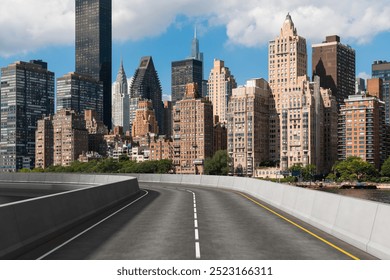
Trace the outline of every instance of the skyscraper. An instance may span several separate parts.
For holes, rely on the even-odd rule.
[[[1,109],[0,113],[1,123],[0,154],[0,172],[14,172],[22,168],[29,168],[35,166],[35,131],[38,121],[44,115],[54,114],[54,73],[47,69],[47,63],[40,61],[30,61],[29,63],[25,62],[17,62],[1,69]]]
[[[151,100],[153,108],[154,109],[159,128],[159,133],[162,134],[164,130],[163,125],[163,114],[162,91],[160,81],[151,56],[141,57],[140,65],[136,70],[134,75],[134,79],[130,91],[130,98],[134,100],[138,98],[143,99]],[[135,112],[130,112],[131,114]]]
[[[338,134],[339,138],[338,151],[338,160],[344,160],[350,156],[357,156],[372,164],[378,169],[387,157],[386,148],[386,129],[383,111],[384,111],[384,102],[373,96],[368,96],[364,95],[353,95],[349,96],[341,107],[339,117],[339,129]]]
[[[307,57],[306,42],[305,38],[299,36],[290,15],[288,13],[280,31],[280,35],[273,40],[269,42],[269,83],[272,93],[273,99],[270,100],[270,141],[269,145],[270,153],[270,160],[277,162],[280,160],[280,148],[281,144],[280,139],[280,129],[281,101],[282,93],[290,92],[298,87],[298,77],[307,75]]]
[[[123,132],[130,131],[129,106],[129,98],[127,78],[123,66],[123,62],[121,61],[120,67],[118,72],[116,81],[113,83],[112,92],[112,127],[119,126],[123,127]]]
[[[56,100],[57,98],[56,110],[57,112],[63,109],[67,109],[74,110],[77,114],[84,115],[84,110],[92,110],[96,111],[99,119],[102,120],[103,116],[103,84],[87,75],[81,75],[77,73],[71,72],[57,79],[57,93]]]
[[[384,61],[382,61],[378,60],[380,61],[375,61],[372,65],[372,78],[380,78],[383,80],[382,89],[382,99],[385,103],[385,121],[387,125],[390,125],[390,62]]]
[[[237,85],[234,76],[230,72],[229,68],[224,66],[224,61],[220,60],[214,59],[214,68],[210,72],[208,83],[208,89],[207,98],[212,102],[213,106],[213,115],[219,117],[219,122],[223,123],[227,123],[228,104],[230,96],[232,95],[232,89],[237,87]]]
[[[334,35],[332,36],[327,36],[325,41],[319,44],[312,45],[312,68],[313,78],[315,75],[320,77],[320,86],[327,89],[331,89],[333,97],[335,96],[339,108],[349,96],[355,94],[355,82],[356,78],[355,73],[355,50],[350,47],[351,46],[340,44],[340,36]]]
[[[213,129],[212,104],[203,98],[199,98],[199,93],[197,89],[198,85],[193,83],[187,85],[185,98],[177,102],[173,109],[173,157],[173,163],[176,169],[176,173],[181,174],[204,174],[204,160],[213,155]]]
[[[79,74],[87,75],[103,83],[103,116],[104,123],[109,127],[111,126],[111,94],[112,72],[112,0],[76,0],[76,72]]]
[[[256,166],[261,162],[269,159],[268,137],[269,129],[269,110],[270,90],[267,82],[263,79],[248,80],[246,85],[234,89],[229,102],[228,121],[228,152],[231,162],[230,174],[252,177]]]
[[[191,53],[189,57],[183,60],[177,61],[172,62],[172,73],[171,82],[172,98],[173,106],[178,101],[183,99],[185,95],[186,85],[190,83],[197,83],[200,96],[204,96],[205,94],[203,91],[203,54],[199,50],[199,41],[197,37],[197,33],[195,28],[194,37],[192,41],[191,48]]]

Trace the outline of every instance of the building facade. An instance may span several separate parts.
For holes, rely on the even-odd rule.
[[[165,131],[164,133],[168,139],[169,138],[172,136],[172,125],[173,121],[172,118],[172,114],[173,106],[171,101],[165,101],[163,102],[164,106],[164,129]]]
[[[131,88],[130,95],[130,99],[136,98],[150,100],[152,104],[158,124],[159,128],[159,133],[162,134],[164,130],[163,123],[163,114],[162,91],[160,81],[151,56],[147,57],[142,57],[141,61],[139,66],[135,72],[134,77]],[[130,111],[130,115],[135,112]],[[132,101],[130,101],[130,105],[132,105]]]
[[[384,61],[375,61],[372,65],[372,78],[379,78],[383,80],[382,91],[382,99],[385,103],[385,120],[387,125],[390,125],[390,62]]]
[[[85,123],[83,117],[72,110],[66,109],[62,109],[53,116],[51,115],[38,121],[38,126],[36,130],[36,159],[35,167],[44,169],[52,165],[63,166],[69,166],[74,161],[78,159],[81,154],[88,152],[88,133],[85,127]]]
[[[331,36],[327,36],[325,41],[322,43],[312,45],[312,70],[313,76],[320,76],[320,85],[322,88],[331,89],[333,96],[335,96],[339,108],[344,101],[350,95],[355,94],[356,85],[355,84],[356,80],[355,69],[355,50],[349,46],[340,43],[340,37],[336,35]]]
[[[38,60],[27,62],[16,62],[8,66],[1,69],[1,109],[0,114],[1,122],[0,145],[0,172],[15,172],[22,168],[30,168],[35,166],[35,132],[38,121],[42,116],[49,115],[54,113],[54,73],[48,70],[47,63]]]
[[[229,103],[228,122],[228,154],[231,160],[230,174],[235,175],[253,177],[255,168],[263,161],[269,159],[269,144],[268,140],[269,130],[269,102],[271,93],[268,83],[263,79],[248,80],[246,85],[234,89]]]
[[[173,158],[173,144],[171,140],[164,137],[159,137],[156,139],[151,140],[150,145],[150,154],[149,159],[152,160],[161,160],[165,159],[172,160]]]
[[[54,164],[54,136],[53,121],[53,117],[54,116],[50,115],[40,120],[38,120],[35,138],[35,168],[40,168],[44,169]]]
[[[139,137],[143,137],[149,134],[158,134],[159,129],[158,128],[158,123],[156,119],[154,110],[151,101],[147,100],[143,100],[138,102],[138,107],[135,118],[133,122],[132,129],[132,137],[134,138]]]
[[[177,174],[204,174],[204,160],[213,155],[213,113],[212,104],[203,98],[199,98],[199,94],[196,83],[187,84],[185,98],[177,102],[173,109],[173,163]]]
[[[107,145],[103,137],[108,134],[108,128],[104,125],[103,121],[98,118],[96,111],[92,110],[85,110],[84,116],[85,126],[88,132],[88,152],[98,153],[101,156],[106,156],[107,152]]]
[[[366,93],[372,96],[374,96],[383,101],[384,100],[383,91],[383,80],[380,78],[370,78],[372,79],[367,79],[367,91]]]
[[[339,117],[338,144],[338,160],[344,160],[351,156],[355,156],[360,157],[364,160],[372,164],[379,170],[387,155],[386,144],[386,128],[384,114],[385,106],[384,102],[373,96],[361,95],[351,95],[345,100],[345,104],[341,106]]]
[[[112,127],[118,126],[122,126],[125,133],[130,130],[130,114],[129,109],[130,109],[128,88],[128,84],[127,79],[123,65],[122,60],[120,66],[117,76],[116,80],[113,84],[112,89]]]
[[[203,76],[202,77],[203,67],[203,62],[194,58],[186,59],[172,62],[171,69],[172,73],[171,74],[171,86],[172,102],[174,106],[178,100],[179,101],[183,99],[185,95],[186,85],[189,83],[197,83],[199,88],[202,84]]]
[[[274,40],[269,42],[269,63],[268,67],[269,75],[269,83],[272,93],[272,98],[270,101],[270,122],[269,126],[270,130],[269,135],[270,160],[276,162],[280,162],[280,148],[282,143],[280,138],[281,114],[281,98],[284,93],[289,92],[298,88],[298,77],[307,75],[307,60],[306,39],[298,35],[297,31],[290,15],[288,13],[279,34]]]
[[[54,142],[53,146],[54,148],[54,165],[61,166],[69,166],[73,161],[77,160],[80,155],[88,151],[88,132],[85,127],[84,117],[71,110],[66,109],[62,109],[56,113],[53,118]]]
[[[336,161],[336,150],[329,150],[337,144],[333,135],[337,133],[336,127],[337,121],[332,115],[325,118],[326,114],[334,112],[337,109],[335,101],[329,89],[320,88],[319,77],[316,77],[312,83],[307,76],[298,77],[298,87],[290,92],[286,92],[281,96],[282,104],[282,112],[281,119],[282,123],[281,130],[281,170],[285,171],[295,164],[310,165],[315,165],[317,169],[317,173],[324,173],[326,169],[330,171],[332,160]],[[325,149],[330,154],[324,154]],[[325,166],[325,157],[328,157],[327,161]]]
[[[76,21],[75,24],[76,30],[75,35],[76,73],[89,76],[98,81],[102,82],[103,86],[103,98],[102,109],[96,110],[103,113],[103,121],[109,128],[111,125],[111,94],[112,72],[112,0],[75,0]]]
[[[208,100],[212,102],[213,106],[213,115],[219,117],[219,122],[227,124],[228,105],[229,99],[231,97],[233,88],[237,88],[237,84],[234,77],[230,72],[229,68],[224,66],[224,61],[220,60],[214,59],[214,67],[211,69],[208,81],[207,88],[207,96]]]
[[[85,110],[93,110],[97,112],[98,118],[102,120],[103,116],[103,84],[95,79],[89,76],[71,72],[57,79],[56,111],[60,111],[62,109],[67,109],[72,110],[79,114],[83,115]]]

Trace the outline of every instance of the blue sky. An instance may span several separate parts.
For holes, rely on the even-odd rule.
[[[371,75],[371,65],[374,60],[390,60],[390,22],[388,18],[390,10],[387,0],[379,0],[372,3],[363,0],[347,1],[325,0],[321,1],[311,0],[268,1],[260,0],[249,0],[245,2],[234,0],[219,1],[213,0],[166,0],[159,2],[151,0],[113,0],[113,79],[115,79],[121,57],[123,57],[125,70],[128,77],[132,76],[142,56],[152,56],[165,94],[170,94],[171,61],[185,59],[189,54],[195,25],[197,26],[200,49],[204,54],[206,80],[215,58],[223,60],[235,76],[238,84],[244,84],[247,79],[261,77],[268,79],[267,43],[278,35],[286,14],[290,13],[300,36],[307,38],[308,54],[308,75],[311,71],[311,44],[320,43],[328,35],[339,34],[343,43],[351,45],[356,51],[356,74],[366,78]],[[0,67],[18,60],[43,59],[49,63],[49,69],[55,72],[57,77],[74,70],[74,0],[2,0],[2,8],[0,12],[0,25],[8,28],[0,28]]]

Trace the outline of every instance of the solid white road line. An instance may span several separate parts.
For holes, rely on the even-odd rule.
[[[96,223],[80,233],[68,240],[63,243],[52,250],[43,255],[38,258],[37,259],[37,260],[41,260],[48,256],[56,251],[74,240],[84,234],[97,226],[107,220],[125,209],[141,199],[148,195],[149,192],[146,190],[142,190],[145,191],[145,194],[128,204],[123,207],[105,218]]]

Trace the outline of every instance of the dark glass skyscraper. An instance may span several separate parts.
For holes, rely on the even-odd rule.
[[[76,73],[90,76],[95,79],[103,83],[103,122],[109,127],[111,127],[111,94],[112,72],[112,0],[76,0]]]
[[[152,104],[158,123],[159,129],[159,133],[162,134],[164,133],[163,120],[163,114],[162,91],[160,81],[151,56],[141,57],[141,61],[139,66],[136,70],[134,75],[134,79],[130,89],[130,103],[137,98],[151,100]],[[129,113],[132,115],[133,111]],[[131,103],[129,107],[132,107]],[[135,108],[129,109],[134,110]]]
[[[199,41],[197,38],[196,28],[194,36],[192,41],[191,48],[191,53],[189,58],[183,60],[177,61],[172,62],[171,85],[171,90],[173,106],[177,101],[184,99],[183,98],[185,94],[186,85],[190,83],[196,83],[198,86],[199,93],[201,96],[205,96],[207,92],[203,92],[203,54],[199,50]]]

